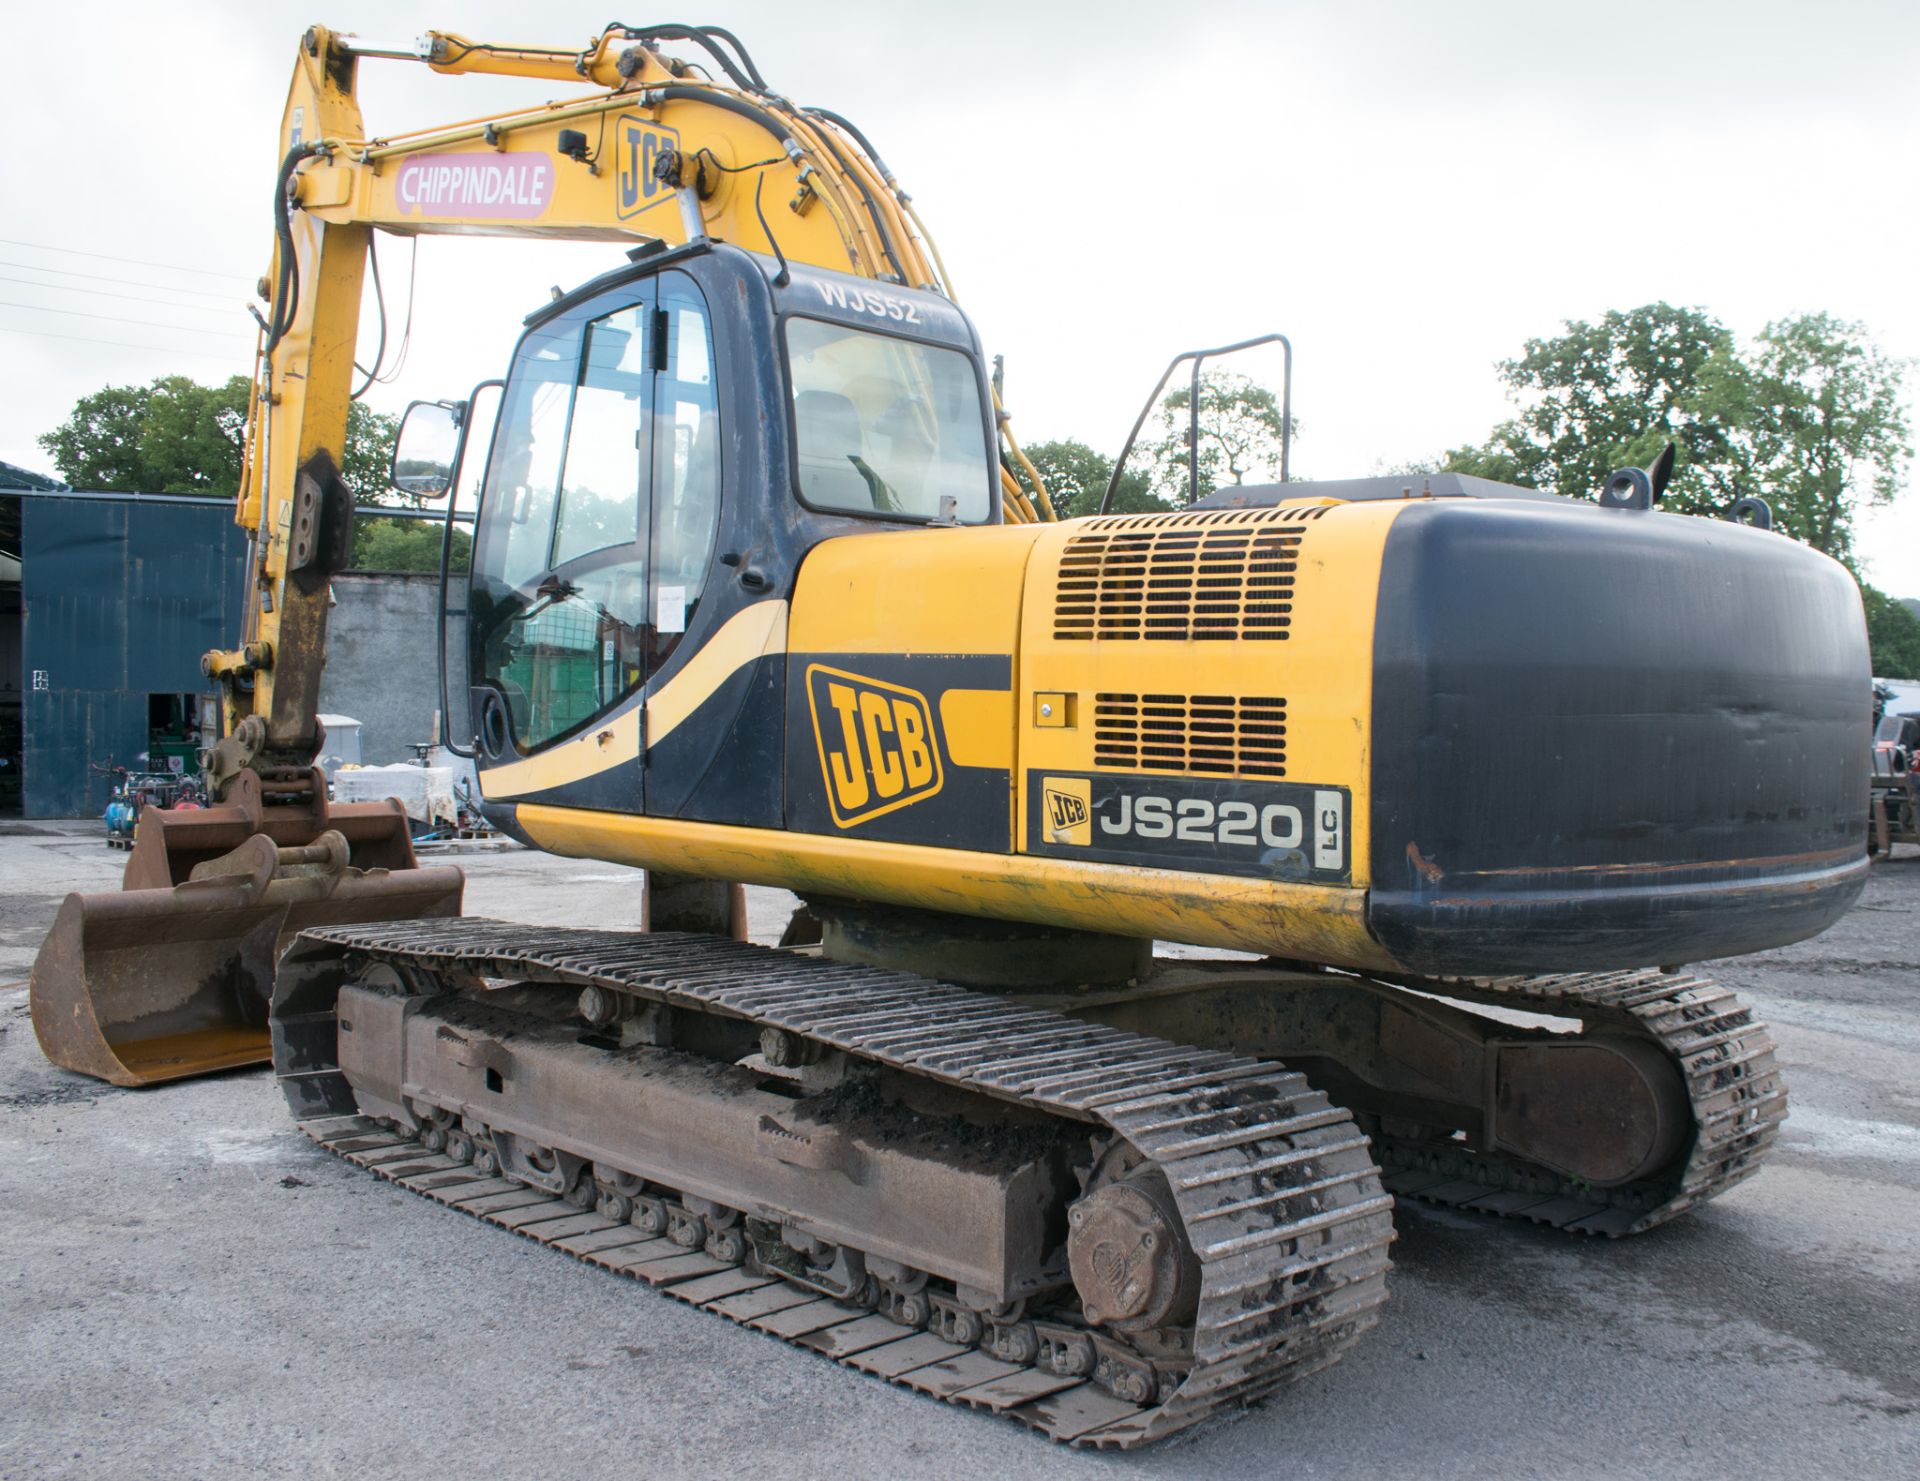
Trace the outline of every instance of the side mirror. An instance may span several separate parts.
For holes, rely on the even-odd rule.
[[[463,403],[416,401],[408,406],[395,442],[389,481],[395,489],[417,498],[441,498],[449,492],[459,440],[459,431],[465,408]]]

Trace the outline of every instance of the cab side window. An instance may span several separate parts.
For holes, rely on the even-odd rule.
[[[573,403],[552,559],[555,569],[601,549],[632,546],[642,535],[642,501],[639,495],[646,482],[645,453],[640,434],[646,405],[645,333],[646,310],[637,306],[589,323]]]

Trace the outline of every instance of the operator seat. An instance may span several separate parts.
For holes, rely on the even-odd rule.
[[[795,394],[795,412],[800,493],[808,503],[821,507],[858,510],[874,508],[873,497],[867,481],[851,459],[865,457],[864,441],[857,411],[849,397],[832,392],[808,390]]]

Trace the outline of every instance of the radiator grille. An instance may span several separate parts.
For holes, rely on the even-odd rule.
[[[1207,775],[1237,775],[1276,778],[1285,776],[1286,703],[1282,697],[1099,693],[1095,697],[1094,753],[1096,767]]]
[[[1057,640],[1285,640],[1290,634],[1295,569],[1304,525],[1324,514],[1326,505],[1292,509],[1129,516],[1103,521],[1068,540],[1062,555],[1055,600],[1054,635]]]

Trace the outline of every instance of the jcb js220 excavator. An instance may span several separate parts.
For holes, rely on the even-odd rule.
[[[316,27],[299,47],[273,200],[276,250],[238,518],[253,535],[248,632],[204,664],[226,693],[227,735],[206,757],[213,808],[144,815],[122,894],[68,899],[34,973],[35,1027],[57,1063],[133,1085],[270,1057],[296,1118],[322,1145],[409,1188],[875,1374],[1093,1446],[1138,1445],[1327,1365],[1377,1320],[1396,1195],[1614,1237],[1654,1226],[1753,1172],[1785,1113],[1771,1040],[1743,1005],[1681,964],[1795,941],[1827,927],[1861,887],[1867,661],[1859,600],[1840,566],[1771,533],[1651,510],[1657,474],[1620,474],[1596,506],[1463,478],[1278,484],[1176,512],[1056,521],[1001,418],[978,341],[894,176],[851,122],[776,94],[725,31],[614,26],[579,52],[500,47],[436,33],[415,57],[441,73],[498,72],[588,85],[579,99],[400,137],[368,135],[353,95],[362,48]],[[332,807],[314,763],[329,577],[345,564],[353,500],[339,474],[364,269],[373,230],[596,237],[632,247],[622,265],[533,312],[503,381],[409,412],[395,478],[428,493],[484,466],[470,572],[445,624],[489,813],[534,847],[648,870],[647,930],[543,929],[459,915],[459,872],[416,867],[397,809]],[[807,902],[782,950],[742,940],[738,883],[785,886]],[[1156,938],[1228,955],[1156,960]]]

